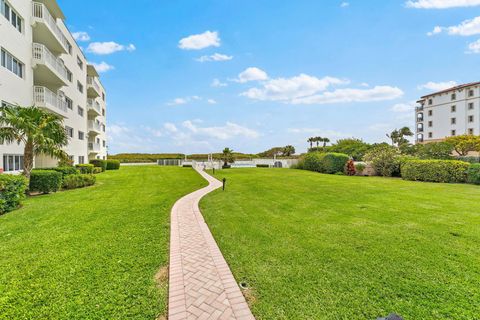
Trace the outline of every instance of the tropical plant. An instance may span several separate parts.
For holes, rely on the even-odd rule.
[[[476,151],[480,151],[480,136],[472,135],[468,135],[466,134],[464,135],[453,136],[446,138],[445,142],[446,142],[452,145],[454,150],[461,156],[467,156],[469,152]]]
[[[414,135],[410,128],[406,127],[402,127],[401,129],[396,129],[389,134],[385,135],[391,140],[391,145],[401,150],[404,149],[408,148],[410,144],[409,140],[405,137],[410,137]]]
[[[224,148],[222,152],[222,161],[224,162],[224,166],[227,167],[228,165],[228,163],[230,163],[234,162],[233,150],[227,147],[228,148]]]
[[[446,142],[431,142],[424,144],[417,144],[415,147],[415,154],[418,158],[423,159],[432,159],[447,160],[452,158],[453,145]]]
[[[353,160],[349,160],[345,166],[345,174],[350,176],[354,176],[356,173],[356,168]]]
[[[321,140],[323,143],[323,148],[325,149],[328,142],[329,144],[330,140],[329,138],[322,138],[322,140]]]
[[[313,148],[313,143],[315,139],[316,138],[311,137],[307,139],[307,141],[310,145],[310,149]]]
[[[34,156],[47,155],[59,159],[68,159],[67,154],[61,149],[68,144],[68,137],[65,131],[61,117],[49,112],[33,106],[27,107],[3,105],[0,109],[0,144],[24,143],[24,163],[23,174],[29,179],[33,168]]]
[[[392,176],[395,172],[399,171],[400,162],[399,157],[399,153],[397,149],[386,144],[379,144],[374,147],[366,153],[364,157],[365,161],[370,162],[375,170],[377,174],[384,176]]]
[[[288,145],[283,148],[283,154],[281,155],[286,156],[290,156],[294,154],[295,154],[295,150],[294,146],[290,145]]]
[[[354,138],[347,138],[345,139],[340,139],[334,144],[328,147],[328,151],[330,152],[343,153],[348,155],[357,161],[361,161],[364,155],[372,146],[365,142],[360,139]]]

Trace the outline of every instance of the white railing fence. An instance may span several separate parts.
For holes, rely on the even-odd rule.
[[[98,92],[100,92],[100,88],[94,77],[88,76],[87,79],[87,85],[93,86],[97,91]]]
[[[33,43],[33,58],[38,61],[49,66],[50,67],[60,74],[60,75],[65,81],[67,78],[67,71],[62,60],[56,57],[49,51],[47,47],[42,44]]]
[[[65,101],[56,94],[49,90],[48,88],[39,86],[34,86],[34,103],[42,106],[51,107],[58,109],[63,112],[67,112],[67,106]]]
[[[52,30],[58,39],[62,44],[67,51],[68,49],[68,41],[58,26],[55,19],[48,10],[44,4],[37,2],[32,2],[32,9],[33,17],[40,19],[43,19],[46,23]]]

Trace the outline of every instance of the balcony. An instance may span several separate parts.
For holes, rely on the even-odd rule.
[[[424,120],[424,118],[423,113],[418,113],[416,119],[417,122],[423,122]]]
[[[89,134],[94,136],[100,134],[101,134],[101,128],[100,124],[96,122],[93,120],[88,120],[88,128]]]
[[[415,108],[416,112],[420,112],[424,110],[424,106],[422,105],[423,106],[418,106]]]
[[[89,142],[88,145],[88,152],[91,154],[97,154],[101,152],[101,145],[98,143]]]
[[[418,128],[417,126],[417,132],[423,132],[424,130],[423,126],[419,126]]]
[[[100,96],[100,87],[95,78],[96,77],[87,76],[87,96],[90,98],[96,98]]]
[[[68,53],[70,46],[67,39],[57,24],[55,19],[44,4],[39,2],[32,2],[32,11],[33,41],[39,43],[43,43],[56,53]]]
[[[68,109],[66,103],[62,98],[45,87],[38,86],[34,86],[34,90],[33,97],[35,106],[46,109],[59,115],[67,119],[67,113]]]
[[[87,101],[87,110],[90,117],[90,115],[94,117],[103,115],[102,114],[100,105],[98,102],[91,98],[88,98]]]
[[[424,139],[423,134],[418,134],[416,140],[417,143],[423,143],[424,141]]]
[[[59,87],[67,85],[67,71],[62,60],[54,56],[48,49],[44,44],[33,43],[33,66],[35,71],[34,74],[34,82],[37,84],[44,84],[55,87]]]

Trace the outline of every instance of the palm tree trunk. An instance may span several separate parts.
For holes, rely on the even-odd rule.
[[[23,171],[24,176],[28,179],[30,179],[30,175],[33,168],[33,144],[31,140],[27,140],[24,150],[24,173]]]

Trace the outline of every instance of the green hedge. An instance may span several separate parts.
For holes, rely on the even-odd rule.
[[[120,166],[120,161],[118,160],[114,160],[108,159],[110,160],[106,160],[106,170],[119,170]]]
[[[80,172],[75,167],[67,166],[62,166],[64,167],[45,168],[36,168],[31,171],[56,171],[62,173],[62,177],[63,177],[74,174],[78,174]]]
[[[401,169],[402,178],[406,180],[451,183],[461,183],[466,182],[467,176],[467,171],[470,165],[469,163],[455,160],[412,160],[404,163]]]
[[[470,165],[467,171],[467,181],[468,183],[480,185],[480,165],[479,163],[475,163]]]
[[[40,170],[31,172],[30,181],[29,187],[30,191],[39,192],[46,194],[52,192],[57,192],[60,188],[62,184],[62,173],[52,170]]]
[[[323,169],[322,160],[325,155],[325,153],[317,152],[310,152],[312,153],[307,153],[302,160],[302,164],[301,165],[302,169],[306,170],[319,172],[323,172]]]
[[[93,174],[99,174],[103,172],[102,169],[103,168],[98,167],[94,167],[92,173]]]
[[[106,160],[96,159],[92,159],[94,160],[90,160],[90,165],[91,163],[94,167],[98,167],[102,169],[102,173],[103,172],[107,170],[107,162]]]
[[[71,175],[67,176],[63,179],[62,186],[65,189],[71,189],[80,188],[88,186],[94,185],[96,181],[96,177],[94,175],[88,174],[74,174],[76,175]]]
[[[257,164],[256,167],[259,168],[268,168],[271,167],[267,164]]]
[[[81,172],[79,173],[86,174],[92,174],[94,170],[94,165],[92,164],[79,164],[75,167]]]
[[[25,192],[27,188],[27,180],[23,176],[19,176],[6,174],[0,174],[0,214],[5,214],[3,213],[9,212],[19,207],[22,201],[25,197]]]
[[[321,160],[323,173],[332,174],[338,173],[339,172],[343,173],[344,171],[345,166],[349,159],[349,156],[345,154],[339,153],[326,153]]]

